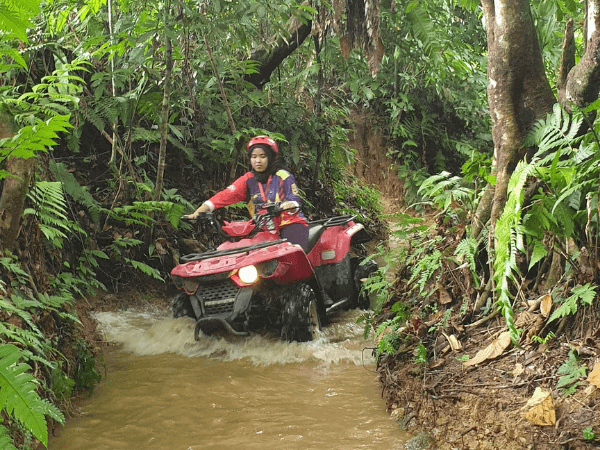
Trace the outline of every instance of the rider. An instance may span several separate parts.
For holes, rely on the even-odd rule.
[[[251,166],[251,170],[233,182],[230,186],[216,194],[201,205],[195,212],[184,217],[195,219],[201,212],[207,212],[242,201],[251,200],[251,209],[257,212],[263,212],[265,203],[274,202],[281,202],[280,207],[285,210],[275,220],[280,230],[280,236],[292,243],[300,245],[306,251],[308,239],[308,225],[306,217],[300,211],[302,204],[293,175],[282,169],[278,169],[278,147],[275,141],[268,136],[262,135],[251,138],[247,145],[247,150]]]

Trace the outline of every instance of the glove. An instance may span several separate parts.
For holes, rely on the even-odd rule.
[[[289,213],[291,214],[295,214],[299,211],[299,207],[297,206],[296,202],[290,201],[285,201],[280,204],[280,209],[285,210]]]

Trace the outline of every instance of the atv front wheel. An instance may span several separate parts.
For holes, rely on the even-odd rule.
[[[173,318],[185,317],[189,317],[195,319],[195,314],[193,309],[188,295],[184,291],[175,296],[172,301],[172,306]]]
[[[378,270],[378,265],[374,260],[370,260],[361,265],[362,260],[361,258],[356,266],[354,272],[355,296],[354,307],[363,309],[367,309],[371,306],[368,292],[362,289],[363,282],[373,273]]]
[[[296,341],[301,342],[310,341],[316,338],[321,329],[321,323],[318,311],[317,299],[313,290],[308,284],[300,283],[286,289],[283,293],[281,316],[281,338],[288,341]]]

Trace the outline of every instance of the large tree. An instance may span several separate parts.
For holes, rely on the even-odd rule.
[[[482,0],[488,44],[488,100],[492,124],[492,133],[494,144],[493,169],[497,182],[488,186],[473,221],[473,234],[477,236],[489,219],[493,225],[502,213],[506,202],[509,178],[518,161],[524,156],[523,138],[535,121],[549,113],[557,100],[552,91],[546,75],[532,15],[529,0]],[[561,93],[559,97],[566,107],[572,104],[582,108],[597,99],[600,86],[600,67],[597,55],[600,48],[600,21],[597,0],[588,0],[586,10],[586,52],[573,68],[574,55],[572,33],[572,22],[567,24],[563,49],[562,65],[558,85]]]

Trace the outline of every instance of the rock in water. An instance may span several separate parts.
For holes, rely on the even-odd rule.
[[[405,450],[435,450],[435,440],[428,432],[424,432],[419,434],[415,437],[408,440],[405,445]]]

